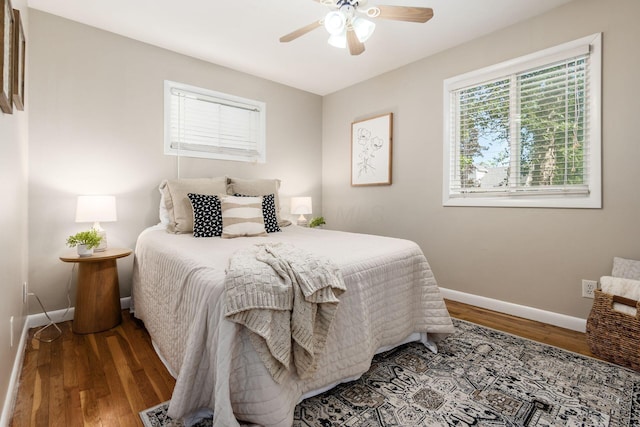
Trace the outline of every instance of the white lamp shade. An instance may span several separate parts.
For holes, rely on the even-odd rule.
[[[363,43],[369,39],[373,33],[375,29],[375,23],[365,19],[357,17],[354,17],[351,22],[354,30],[359,41]]]
[[[372,35],[376,27],[375,23],[366,19],[358,17],[353,17],[350,21],[352,27],[359,41],[362,43],[366,42]],[[340,27],[336,25],[335,28],[329,28],[328,21],[329,15],[325,20],[325,26],[330,34],[328,41],[329,45],[339,48],[347,48],[347,29],[344,24]],[[333,13],[340,13],[338,12],[330,12]]]
[[[325,28],[330,34],[335,35],[342,33],[345,27],[346,23],[346,17],[342,12],[338,11],[332,11],[327,14],[325,18],[324,23]]]
[[[334,35],[330,35],[328,42],[331,46],[339,48],[344,49],[347,47],[346,33],[346,30],[342,32],[342,33]]]
[[[312,197],[291,197],[291,214],[298,214],[303,215],[312,213]]]
[[[101,195],[99,196],[78,196],[75,222],[104,222],[117,221],[116,202],[115,196]]]

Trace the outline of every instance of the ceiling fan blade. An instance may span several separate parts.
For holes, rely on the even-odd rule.
[[[417,7],[382,5],[378,5],[367,10],[367,15],[371,17],[377,17],[383,19],[395,20],[421,23],[425,23],[433,17],[433,9],[429,8]]]
[[[298,38],[319,27],[322,25],[321,21],[316,21],[308,25],[300,28],[290,33],[283,36],[278,40],[281,42],[289,42]]]
[[[356,33],[352,30],[348,30],[346,34],[347,36],[347,42],[350,54],[356,56],[354,55],[359,55],[364,52],[365,48],[363,43],[358,39]]]

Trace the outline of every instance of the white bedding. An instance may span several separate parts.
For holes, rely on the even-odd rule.
[[[415,243],[401,239],[290,226],[268,236],[230,239],[196,238],[189,234],[170,234],[160,228],[153,228],[141,233],[136,246],[132,295],[134,315],[143,320],[158,351],[177,381],[169,408],[169,415],[175,418],[186,417],[203,409],[214,409],[214,425],[227,426],[238,425],[238,421],[268,426],[291,426],[294,406],[303,395],[366,372],[377,349],[397,345],[413,333],[421,333],[423,342],[429,339],[436,341],[453,332],[453,326],[429,266],[421,250]],[[223,299],[225,270],[230,255],[235,251],[266,240],[289,243],[308,251],[328,257],[340,267],[347,290],[341,297],[332,329],[329,333],[324,354],[319,358],[317,372],[313,378],[303,381],[291,373],[279,384],[275,383],[256,354],[244,329],[224,317]]]

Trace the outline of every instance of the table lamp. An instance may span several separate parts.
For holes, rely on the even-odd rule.
[[[112,222],[117,220],[116,205],[116,201],[115,196],[104,195],[96,196],[78,196],[77,201],[76,215],[75,222],[93,222],[92,228],[97,231],[102,238],[99,246],[93,250],[98,251],[103,251],[107,249],[107,238],[105,230],[100,226],[100,222]]]
[[[297,220],[297,225],[302,226],[307,226],[307,218],[303,215],[312,213],[312,197],[291,197],[291,213],[300,215]]]

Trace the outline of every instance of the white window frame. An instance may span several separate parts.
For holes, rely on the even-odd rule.
[[[598,33],[498,64],[444,80],[443,108],[444,132],[443,161],[443,206],[527,207],[576,208],[602,208],[601,149],[601,91],[602,47],[601,34]],[[590,79],[589,94],[589,124],[585,146],[589,154],[588,190],[584,194],[562,193],[556,194],[528,192],[524,194],[496,193],[465,194],[461,192],[457,193],[451,189],[452,172],[454,151],[453,125],[451,108],[456,108],[452,98],[453,91],[463,88],[475,86],[514,74],[554,63],[589,51],[587,70]]]
[[[164,154],[168,155],[248,162],[257,163],[266,163],[266,104],[262,102],[181,83],[165,80],[164,85]],[[171,135],[172,115],[176,112],[172,111],[172,98],[175,90],[197,95],[208,101],[228,107],[244,109],[257,112],[258,116],[253,125],[252,149],[245,152],[238,150],[227,150],[223,148],[216,151],[203,145],[201,150],[197,145],[184,144],[179,143],[177,147],[171,144]]]

